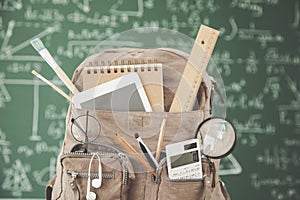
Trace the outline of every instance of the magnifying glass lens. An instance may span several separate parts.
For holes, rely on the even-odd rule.
[[[198,132],[199,135],[200,133],[203,139],[202,144],[202,153],[207,156],[211,158],[219,158],[224,157],[231,153],[235,145],[236,141],[236,131],[234,127],[230,122],[225,119],[221,118],[209,118],[200,124]]]

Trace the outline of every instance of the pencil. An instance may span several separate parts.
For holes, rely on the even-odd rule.
[[[161,124],[160,132],[158,141],[157,145],[156,154],[156,160],[159,161],[160,157],[161,149],[163,141],[163,140],[165,133],[165,129],[166,119],[163,119],[163,120]]]
[[[145,161],[133,147],[123,138],[117,134],[116,135],[116,136],[120,142],[121,142],[123,146],[127,148],[130,152],[132,152],[143,165],[155,176],[156,176],[156,171],[151,167],[149,163]]]
[[[69,101],[71,102],[71,97],[69,96],[59,88],[55,85],[49,81],[37,72],[34,70],[32,70],[32,74],[33,74],[41,80],[50,86],[56,91],[64,97]]]

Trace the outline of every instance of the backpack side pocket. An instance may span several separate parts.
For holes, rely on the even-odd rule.
[[[56,175],[54,175],[49,181],[47,185],[46,186],[45,192],[46,194],[46,200],[51,200],[52,196],[53,186],[55,182],[56,178]]]

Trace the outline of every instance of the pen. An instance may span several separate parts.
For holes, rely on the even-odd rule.
[[[133,147],[123,138],[117,134],[115,134],[118,139],[124,147],[125,147],[134,154],[141,163],[155,176],[156,176],[156,171],[151,167],[149,163],[145,161]]]
[[[152,167],[156,169],[158,168],[158,164],[154,157],[149,149],[143,141],[141,137],[140,137],[138,133],[135,133],[134,135],[136,139],[140,146],[140,147],[148,161]]]
[[[159,161],[160,157],[161,149],[162,145],[165,132],[165,129],[166,119],[163,119],[162,123],[161,124],[160,132],[157,146],[156,153],[156,160]]]

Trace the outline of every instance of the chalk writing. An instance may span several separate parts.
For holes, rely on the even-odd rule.
[[[91,0],[72,0],[72,1],[78,8],[82,10],[86,13],[90,11],[90,1],[93,1]]]
[[[23,6],[22,1],[23,0],[3,0],[5,1],[1,1],[0,4],[0,10],[5,11],[14,11],[22,9]]]
[[[124,15],[131,16],[142,17],[144,10],[144,1],[142,0],[136,0],[132,2],[134,2],[133,6],[135,9],[130,10],[122,9],[123,4],[127,5],[125,0],[120,0],[111,6],[110,11],[112,14],[117,15]]]
[[[21,39],[26,39],[20,43],[16,45],[10,45],[10,41],[16,33],[17,32],[16,30],[20,28],[18,24],[15,20],[11,20],[8,22],[8,26],[3,40],[2,43],[0,51],[0,60],[9,60],[18,61],[16,60],[23,61],[42,61],[42,60],[39,56],[25,55],[14,55],[19,52],[31,44],[30,43],[31,38],[23,38]],[[40,32],[36,34],[34,34],[30,37],[38,37],[42,38],[52,34],[60,29],[60,28],[59,24],[55,24],[51,26],[49,26]]]
[[[276,128],[273,124],[269,123],[264,126],[261,123],[263,116],[259,114],[255,114],[251,116],[250,116],[248,120],[244,123],[241,122],[237,120],[234,121],[234,123],[238,130],[242,133],[247,133],[264,134],[271,135],[275,133],[276,129]]]
[[[17,197],[21,197],[23,192],[31,192],[32,190],[32,186],[28,178],[27,173],[29,170],[30,172],[30,167],[31,166],[22,164],[22,162],[18,159],[17,159],[11,168],[3,170],[5,171],[5,176],[6,176],[2,184],[2,189],[9,191],[10,191],[13,196]]]
[[[264,11],[264,6],[267,5],[275,5],[279,3],[279,0],[268,0],[256,1],[240,0],[234,0],[231,2],[231,6],[234,7],[236,7],[243,10],[249,11],[253,17],[260,17],[263,15]]]
[[[41,71],[41,63],[33,62],[23,62],[25,63],[19,62],[14,62],[6,66],[7,69],[7,72],[14,73],[30,73],[34,68],[37,71]]]
[[[257,159],[258,163],[261,163],[267,166],[273,167],[277,170],[286,170],[289,168],[294,168],[292,167],[298,168],[300,165],[300,155],[298,152],[286,149],[285,147],[280,147],[276,145],[272,146],[274,147],[269,148],[265,148],[263,153],[257,155]]]
[[[295,177],[291,175],[282,176],[274,177],[263,177],[257,174],[258,173],[255,173],[251,174],[251,182],[253,187],[257,190],[263,189],[268,191],[271,195],[273,197],[276,199],[295,199],[292,197],[296,197],[299,198],[300,194],[298,189],[300,184],[300,180],[299,177]],[[281,190],[282,187],[289,188],[286,190]]]
[[[5,74],[4,73],[0,73],[0,108],[3,107],[5,107],[5,103],[9,102],[11,101],[11,97],[9,93],[4,84],[4,81],[3,81],[5,77]]]
[[[59,151],[59,147],[55,145],[56,146],[49,146],[46,142],[42,141],[43,142],[39,142],[36,144],[34,149],[37,154],[51,153],[55,153],[53,154],[57,155]]]
[[[228,95],[227,98],[228,108],[237,108],[245,110],[252,109],[252,108],[255,109],[262,110],[264,107],[265,106],[263,101],[264,95],[262,94],[258,94],[258,95],[253,97],[249,97],[245,94],[240,94],[236,95]]]
[[[51,122],[47,130],[48,135],[54,138],[55,139],[61,139],[65,132],[65,125],[64,121],[55,121]]]
[[[33,176],[35,177],[35,181],[36,181],[38,185],[43,186],[47,185],[50,178],[55,175],[56,168],[55,170],[56,158],[51,156],[49,166],[46,167],[41,170],[37,170],[33,172]]]
[[[76,23],[84,23],[92,25],[107,26],[113,27],[117,27],[118,25],[116,19],[117,21],[117,17],[113,15],[112,16],[108,16],[102,15],[98,12],[95,12],[92,17],[89,17],[77,11],[67,15],[67,19],[71,22]]]
[[[298,128],[300,127],[299,118],[300,109],[300,105],[281,105],[278,107],[279,113],[280,124],[287,125],[295,124]]]
[[[256,192],[258,197],[273,200],[300,199],[299,189],[300,179],[297,171],[299,167],[300,101],[299,69],[300,63],[300,4],[298,0],[285,1],[273,0],[236,0],[226,1],[204,0],[168,0],[164,1],[146,0],[117,0],[107,1],[85,0],[0,0],[0,9],[0,122],[0,198],[21,198],[30,199],[44,197],[44,186],[55,171],[56,160],[65,131],[65,119],[68,109],[68,102],[56,93],[50,93],[51,88],[30,74],[33,68],[68,93],[67,89],[51,70],[30,44],[30,40],[37,37],[41,39],[70,78],[76,67],[90,54],[104,49],[126,47],[143,48],[143,41],[137,41],[141,38],[120,37],[138,27],[137,34],[144,35],[165,28],[177,32],[176,37],[158,35],[152,38],[151,47],[170,47],[190,52],[200,24],[208,25],[221,31],[212,59],[223,79],[226,101],[226,116],[236,126],[238,136],[237,147],[233,154],[221,160],[220,173],[229,187],[234,199],[251,199]],[[245,193],[235,188],[248,188],[250,193]],[[186,42],[184,38],[190,38],[191,42]],[[26,116],[21,121],[19,115]],[[21,185],[16,182],[27,183]]]
[[[9,163],[10,161],[10,157],[12,153],[11,149],[8,147],[12,144],[6,139],[6,135],[0,128],[0,151],[5,163]]]
[[[270,186],[276,187],[274,186],[283,186],[287,185],[291,186],[295,186],[300,184],[300,180],[292,177],[290,176],[281,177],[263,178],[258,176],[258,174],[255,174],[255,173],[251,175],[252,185],[255,187],[253,188],[260,189],[261,187]]]
[[[60,13],[60,11],[56,9],[37,9],[35,10],[31,7],[33,6],[27,6],[24,14],[24,18],[27,20],[39,20],[49,22],[59,22],[64,21],[64,15]]]
[[[226,175],[239,174],[242,172],[242,168],[238,161],[236,159],[231,153],[229,156],[223,159],[222,160],[220,165],[220,169],[219,174],[222,176]]]
[[[265,58],[266,62],[270,63],[268,64],[281,65],[299,65],[300,63],[300,56],[296,55],[294,56],[288,53],[284,53],[284,54],[279,53],[278,49],[274,48],[270,48],[266,50]]]
[[[23,146],[19,146],[17,149],[17,153],[21,155],[24,155],[26,157],[30,157],[34,154],[34,150],[33,149],[28,147],[29,146],[24,145]]]
[[[220,30],[221,34],[224,39],[224,40],[229,41],[230,41],[237,37],[236,36],[238,32],[238,27],[236,21],[233,17],[230,17],[228,20],[229,24],[231,28],[230,32],[224,27],[220,28]]]
[[[57,120],[58,119],[64,119],[66,117],[67,109],[68,108],[62,108],[61,111],[57,111],[57,109],[56,105],[51,104],[47,106],[45,110],[45,114],[44,115],[45,119]]]
[[[261,44],[261,45],[263,48],[267,47],[267,44],[270,43],[282,43],[284,40],[284,36],[278,33],[274,33],[270,30],[258,29],[255,28],[255,24],[254,23],[250,23],[249,28],[239,28],[238,35],[238,37],[242,40],[247,40],[256,41]]]
[[[57,5],[68,5],[69,4],[69,0],[52,0],[52,4]]]

